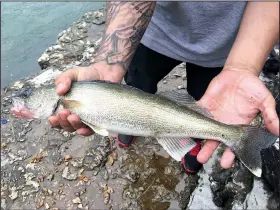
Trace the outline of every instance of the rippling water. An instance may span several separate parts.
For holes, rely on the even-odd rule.
[[[75,21],[87,12],[91,10],[99,9],[103,6],[103,2],[2,2],[1,5],[1,87],[3,87],[22,77],[25,77],[40,70],[37,60],[47,47],[55,44],[58,33],[67,28]]]

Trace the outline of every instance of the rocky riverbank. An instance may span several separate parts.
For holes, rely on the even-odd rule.
[[[68,29],[59,34],[55,45],[48,48],[37,61],[42,69],[40,73],[17,81],[12,85],[1,90],[1,185],[1,209],[148,209],[260,209],[279,209],[279,146],[274,146],[263,152],[264,176],[260,179],[254,178],[250,172],[237,161],[232,169],[222,170],[218,163],[223,146],[221,147],[198,175],[186,175],[179,163],[170,158],[154,139],[146,138],[138,138],[134,145],[126,149],[120,149],[113,138],[106,138],[96,135],[85,137],[51,128],[46,121],[17,119],[8,112],[11,105],[11,96],[17,91],[27,86],[34,88],[47,83],[53,82],[54,78],[62,72],[75,66],[86,66],[93,62],[92,58],[100,42],[105,21],[105,11],[101,10],[88,12]],[[182,63],[160,82],[159,91],[186,87],[186,80],[185,67]],[[279,68],[279,61],[270,58],[261,77],[275,97],[279,101],[279,73],[275,72],[275,66]],[[260,116],[254,123],[262,122]],[[279,102],[277,106],[279,112]]]

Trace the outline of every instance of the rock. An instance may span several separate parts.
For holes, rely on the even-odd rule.
[[[41,69],[44,69],[48,67],[49,65],[50,56],[46,53],[44,53],[38,60],[39,66],[40,64]]]
[[[82,23],[77,24],[77,28],[80,29],[86,28],[87,25],[86,22],[82,22]]]
[[[132,182],[133,183],[137,182],[137,181],[139,178],[139,173],[136,171],[132,169],[128,170],[124,177],[128,180]]]
[[[72,166],[78,168],[82,167],[84,163],[84,157],[80,157],[76,158],[73,158],[71,161]]]
[[[88,52],[84,52],[83,54],[83,58],[81,59],[85,60],[89,60],[91,58],[91,54]]]
[[[107,181],[108,179],[109,181],[109,175],[107,170],[105,168],[103,174],[102,178]]]
[[[66,30],[64,30],[58,34],[57,39],[58,39],[66,33]]]
[[[186,63],[184,62],[180,64],[179,63],[179,67],[185,69],[186,67]]]
[[[92,22],[95,24],[100,25],[104,23],[105,23],[105,19],[103,18],[101,19],[94,19]]]
[[[20,171],[22,173],[26,172],[25,171],[25,169],[24,168],[20,166],[19,168],[18,166],[18,171]]]
[[[1,207],[2,209],[6,209],[7,205],[6,199],[1,199]]]
[[[53,193],[49,188],[47,191],[49,195],[53,195]]]
[[[15,187],[12,187],[11,190],[12,191],[10,195],[9,194],[10,199],[15,200],[18,196],[18,192]]]
[[[81,204],[81,199],[78,197],[77,197],[73,199],[72,202],[74,204]]]
[[[92,61],[89,61],[92,59],[93,55],[100,43],[100,39],[102,38],[102,32],[104,28],[105,18],[104,11],[100,10],[99,12],[86,14],[78,21],[73,23],[71,27],[63,31],[57,36],[57,40],[56,45],[49,47],[38,60],[41,69],[46,69],[50,67],[50,66],[59,68],[60,70],[64,69],[68,65],[81,65],[75,63],[81,60],[83,64],[89,65]],[[70,57],[69,53],[73,54]]]
[[[64,158],[66,162],[67,161],[68,161],[72,159],[72,156],[68,154],[64,156],[66,157]]]
[[[47,209],[51,208],[50,207],[48,203],[45,203],[45,208]]]
[[[21,157],[23,158],[21,159],[26,159],[28,155],[27,151],[23,150],[18,150],[18,151],[17,155]]]
[[[77,178],[77,173],[70,173],[69,167],[65,167],[62,173],[62,177],[68,180],[76,180]]]
[[[177,73],[176,73],[172,75],[176,78],[179,77],[180,77],[182,76]]]
[[[42,175],[38,177],[38,179],[40,182],[44,182],[44,176]]]
[[[54,178],[54,174],[50,174],[47,178],[47,180],[52,181]]]
[[[41,74],[34,78],[30,80],[28,80],[28,82],[36,87],[42,86],[41,85],[51,81],[55,79],[60,73],[61,75],[61,71],[53,69],[49,69],[45,71]]]
[[[62,130],[61,133],[63,136],[67,138],[72,138],[70,137],[74,136],[74,134],[70,132]]]
[[[66,35],[67,34],[65,34],[61,36],[58,40],[65,43],[69,43],[71,41],[71,37]]]
[[[25,182],[26,187],[27,186],[32,186],[33,188],[34,189],[23,191],[22,194],[24,196],[29,195],[39,191],[39,185],[40,187],[39,183],[32,180],[33,178],[34,180],[35,176],[33,173],[28,173],[24,174],[26,184]]]
[[[87,53],[88,52],[92,55],[95,51],[96,50],[92,47],[90,47],[87,49]]]
[[[279,197],[280,194],[279,192],[280,188],[280,178],[279,180],[280,174],[280,166],[279,147],[278,149],[274,146],[272,146],[262,151],[263,166],[262,170],[263,170],[262,176],[266,181],[269,186]]]
[[[139,187],[139,191],[142,192],[144,191],[144,188],[143,187]]]
[[[2,149],[6,149],[7,145],[6,143],[2,143],[1,146]]]
[[[164,174],[169,175],[167,174],[171,174],[172,170],[172,168],[170,167],[166,167],[164,170]]]

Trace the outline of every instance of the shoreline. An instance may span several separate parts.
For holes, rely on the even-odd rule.
[[[269,186],[277,185],[277,163],[279,163],[279,148],[271,148],[266,152],[272,156],[270,161],[264,161],[265,176],[261,179],[254,178],[242,164],[237,161],[232,169],[222,170],[219,166],[220,153],[225,148],[221,147],[198,175],[185,175],[180,164],[170,158],[167,154],[152,138],[138,138],[134,146],[127,149],[120,149],[114,139],[97,136],[85,137],[51,128],[46,121],[18,119],[10,115],[11,97],[13,93],[27,86],[34,88],[53,82],[56,76],[67,69],[77,66],[86,66],[93,62],[91,59],[100,43],[105,21],[104,9],[88,12],[79,20],[73,23],[70,27],[59,34],[55,45],[47,48],[38,61],[42,71],[19,80],[7,87],[1,89],[1,119],[6,119],[7,123],[2,122],[1,129],[2,146],[1,155],[1,208],[6,209],[24,208],[51,209],[116,209],[136,209],[159,208],[189,209],[204,208],[218,209],[219,204],[228,209],[259,209],[280,207],[276,189],[265,189]],[[176,87],[186,87],[185,65],[180,64],[168,76],[159,83],[159,90],[166,90]],[[275,98],[279,93],[279,75],[265,71],[259,76],[269,88]],[[253,122],[258,123],[263,121],[259,117]],[[150,201],[152,196],[154,202]]]

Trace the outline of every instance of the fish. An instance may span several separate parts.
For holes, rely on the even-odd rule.
[[[96,133],[103,136],[115,135],[120,134],[155,138],[171,157],[178,161],[189,151],[193,148],[196,144],[193,138],[204,139],[212,139],[221,142],[231,149],[239,160],[257,177],[261,177],[262,169],[261,150],[267,148],[275,143],[277,137],[265,128],[248,125],[237,125],[227,124],[217,121],[206,109],[199,105],[197,101],[191,97],[185,89],[167,91],[154,94],[147,93],[137,88],[124,84],[98,80],[86,81],[73,82],[69,91],[64,96],[60,96],[56,93],[54,84],[44,86],[31,90],[27,88],[12,99],[13,105],[11,112],[14,116],[22,118],[41,119],[45,119],[63,109],[69,110],[72,114],[76,114],[80,117],[81,121],[89,127]]]

